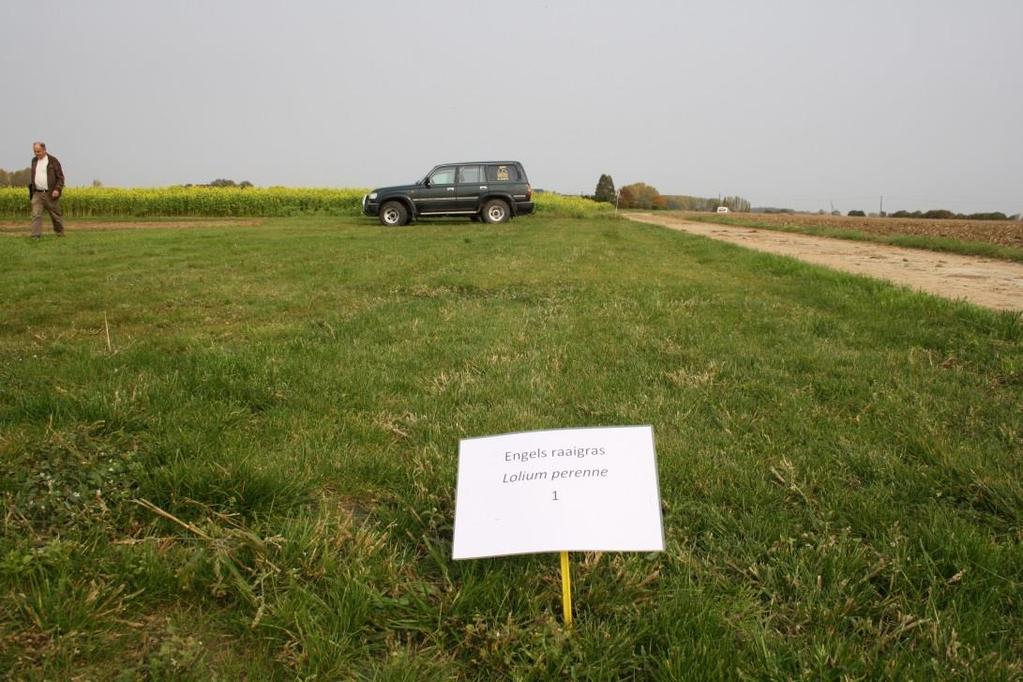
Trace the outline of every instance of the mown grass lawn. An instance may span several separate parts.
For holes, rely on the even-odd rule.
[[[823,677],[1010,678],[1023,675],[1023,322],[1019,319],[667,230],[623,221],[532,218],[493,228],[453,221],[385,231],[367,218],[295,218],[224,229],[73,232],[65,240],[0,238],[0,669],[23,679],[500,679],[663,679]],[[450,559],[458,439],[510,430],[652,423],[657,441],[667,552],[649,555],[574,555],[576,626],[570,633],[561,628],[558,557],[550,555],[454,563]]]

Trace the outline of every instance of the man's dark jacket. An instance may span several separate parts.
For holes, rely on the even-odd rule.
[[[48,154],[47,181],[49,192],[57,191],[61,195],[65,184],[65,180],[60,163],[54,156]],[[29,188],[30,196],[35,190],[34,180],[38,159],[33,157],[31,163],[31,168]]]

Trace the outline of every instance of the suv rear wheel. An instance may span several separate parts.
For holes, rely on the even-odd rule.
[[[494,199],[485,203],[482,212],[482,219],[487,223],[494,224],[507,222],[510,217],[510,210],[508,204],[502,200],[498,199]]]
[[[408,211],[402,203],[395,201],[386,202],[380,209],[379,219],[382,224],[389,227],[406,225],[408,221]]]

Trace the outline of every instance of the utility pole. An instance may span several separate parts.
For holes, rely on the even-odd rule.
[[[880,198],[879,212],[879,216],[882,217],[884,216],[883,205],[883,195],[881,195]]]

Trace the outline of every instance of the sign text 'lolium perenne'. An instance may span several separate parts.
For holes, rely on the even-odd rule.
[[[453,558],[462,559],[541,552],[566,551],[661,551],[664,547],[660,499],[652,428],[648,426],[625,426],[534,431],[466,439],[460,442],[454,537]]]

